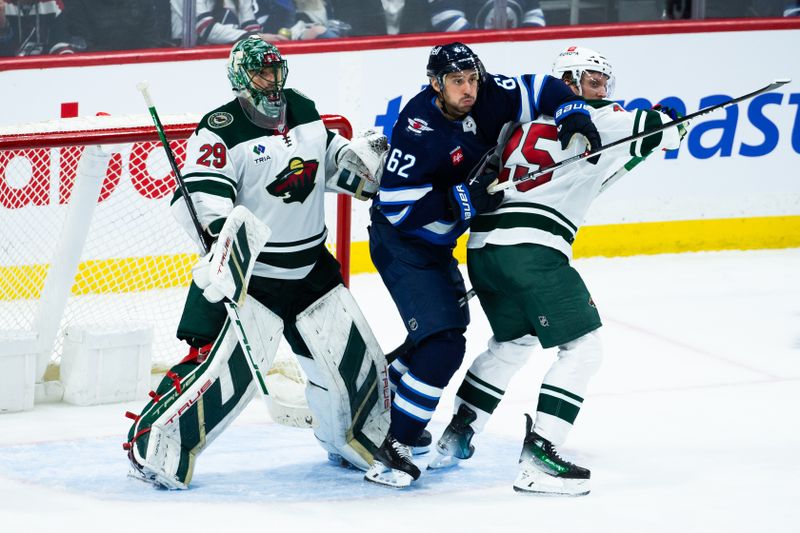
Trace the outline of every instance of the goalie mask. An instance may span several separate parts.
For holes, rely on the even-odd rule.
[[[283,89],[288,73],[287,65],[277,48],[257,35],[253,35],[236,43],[230,53],[227,68],[228,78],[244,112],[253,123],[261,127],[271,129],[281,129],[285,126],[286,104]]]
[[[577,46],[571,46],[559,54],[553,64],[552,72],[555,77],[563,79],[563,73],[570,73],[580,95],[584,97],[580,82],[584,75],[591,76],[591,73],[598,73],[606,78],[606,98],[610,98],[613,92],[615,80],[610,62],[602,55],[590,49]]]

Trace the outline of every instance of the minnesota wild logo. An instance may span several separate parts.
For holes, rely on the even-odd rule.
[[[320,164],[315,160],[311,160],[305,161],[299,157],[295,157],[290,160],[286,168],[279,172],[274,182],[267,186],[267,191],[274,196],[282,198],[285,203],[297,202],[301,203],[309,196],[315,185],[315,177]]]

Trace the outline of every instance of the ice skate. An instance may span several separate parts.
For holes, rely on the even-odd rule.
[[[407,487],[420,476],[420,470],[412,461],[411,446],[400,443],[389,434],[375,455],[373,464],[366,473],[364,479],[368,481],[392,487],[399,488]]]
[[[567,461],[562,458],[553,444],[532,430],[533,422],[530,416],[526,414],[527,429],[520,458],[520,471],[513,485],[515,491],[525,493],[549,495],[556,495],[579,496],[588,494],[590,490],[589,483],[590,471]]]
[[[412,448],[412,453],[414,456],[423,455],[429,453],[431,448],[432,440],[432,436],[430,432],[424,429],[422,433],[415,443]]]
[[[476,420],[477,416],[475,412],[465,404],[462,404],[436,444],[436,454],[428,465],[428,469],[441,469],[453,466],[463,460],[468,459],[474,454],[474,446],[470,444],[475,432],[470,424]]]

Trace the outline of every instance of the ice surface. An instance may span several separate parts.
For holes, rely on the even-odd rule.
[[[179,492],[160,491],[128,478],[123,442],[129,422],[122,413],[141,409],[143,402],[87,407],[38,404],[33,411],[0,415],[0,532],[108,532],[169,530],[361,532],[459,531],[594,532],[796,532],[799,526],[800,434],[797,411],[800,404],[800,250],[703,253],[576,261],[605,322],[602,331],[606,356],[563,452],[592,471],[592,494],[581,498],[548,498],[516,494],[511,488],[524,429],[522,413],[534,411],[540,382],[556,352],[540,350],[511,383],[507,396],[483,433],[475,438],[476,457],[449,471],[424,472],[418,484],[404,491],[366,484],[359,472],[330,465],[310,432],[271,424],[264,406],[258,400],[199,458],[191,490]],[[360,275],[353,278],[353,291],[384,349],[395,347],[405,337],[400,320],[377,275]],[[454,392],[469,362],[484,348],[490,329],[474,298],[465,365],[448,388],[431,425],[435,439],[449,419]]]

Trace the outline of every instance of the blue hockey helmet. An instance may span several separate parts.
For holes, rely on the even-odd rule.
[[[478,56],[465,44],[458,42],[453,42],[448,44],[433,47],[430,53],[427,65],[427,76],[436,78],[442,88],[444,85],[444,76],[449,73],[475,69],[478,73],[481,82],[484,80],[486,73],[484,66]]]

